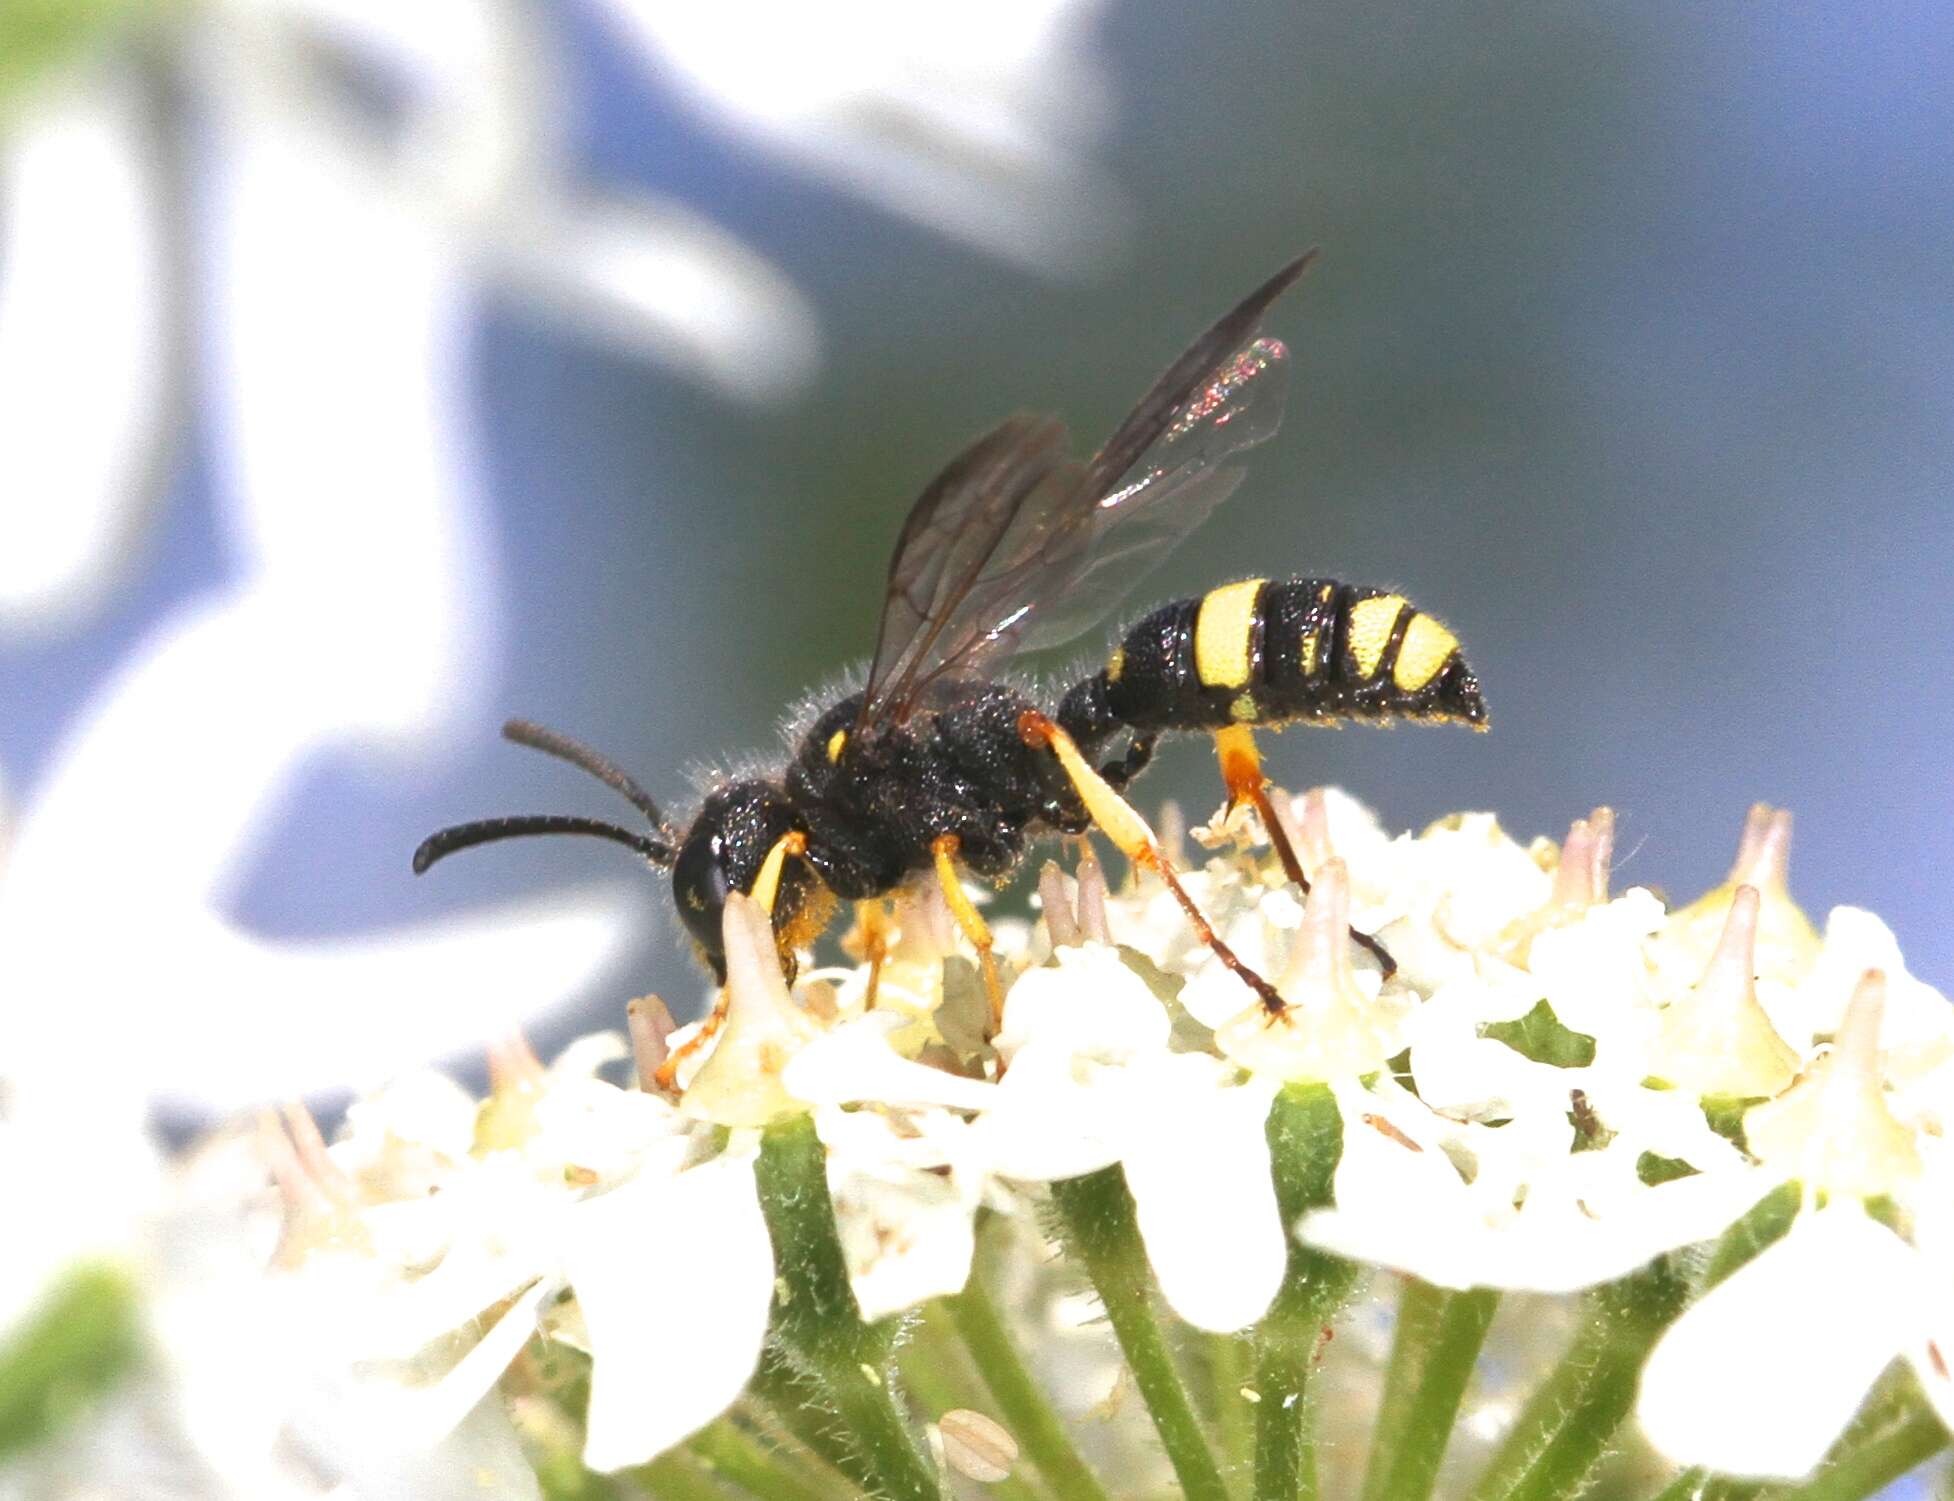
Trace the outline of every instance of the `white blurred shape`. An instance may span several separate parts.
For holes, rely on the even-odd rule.
[[[484,274],[509,285],[519,296],[626,354],[664,362],[740,400],[781,401],[805,386],[819,365],[818,321],[804,297],[771,262],[701,216],[669,200],[643,193],[585,188],[569,180],[561,105],[565,89],[552,37],[531,12],[506,0],[446,1],[430,10],[339,0],[290,0],[290,8],[325,39],[410,79],[417,101],[392,162],[396,191],[415,205],[427,226],[448,231]],[[248,16],[263,0],[231,0]]]
[[[247,595],[178,619],[137,652],[84,716],[22,824],[0,892],[0,942],[10,994],[24,999],[0,1021],[0,1050],[13,1059],[92,1053],[102,1073],[99,1087],[211,1109],[375,1079],[414,1062],[470,1045],[571,995],[617,954],[628,896],[620,889],[599,902],[532,904],[412,931],[332,943],[275,943],[247,933],[223,914],[220,903],[307,750],[341,732],[282,664],[317,649],[293,631],[288,610]]]
[[[280,639],[287,656],[262,661],[268,689],[294,695],[293,712],[312,716],[320,736],[374,732],[411,739],[458,720],[481,699],[481,676],[496,650],[492,583],[464,385],[465,338],[471,289],[447,242],[301,116],[278,106],[277,81],[236,79],[224,102],[207,278],[210,414],[218,434],[225,519],[245,551],[262,611],[253,640]]]
[[[212,90],[208,412],[217,435],[219,516],[237,545],[244,578],[227,595],[180,610],[135,650],[77,720],[26,813],[0,895],[0,946],[11,992],[37,1000],[14,1015],[8,1043],[31,1057],[95,1047],[119,1086],[141,1095],[215,1109],[346,1084],[480,1041],[573,995],[616,950],[619,912],[540,905],[373,939],[318,944],[270,943],[237,927],[222,905],[304,759],[336,746],[392,741],[410,749],[465,719],[494,643],[484,527],[461,390],[461,333],[473,288],[453,244],[281,95],[280,54],[240,52],[213,60],[220,87]]]
[[[146,120],[139,78],[104,66],[52,83],[0,135],[0,391],[0,632],[64,626],[96,603],[113,577],[160,468],[155,455],[165,398],[166,310],[153,121]]]
[[[672,203],[641,197],[593,197],[559,201],[555,217],[542,209],[505,230],[500,251],[505,275],[534,301],[561,313],[598,337],[631,353],[653,352],[666,363],[688,370],[730,395],[753,401],[780,401],[805,385],[819,368],[820,346],[817,322],[803,298],[768,261],[710,222]]]
[[[916,5],[900,0],[856,0],[824,6],[795,5],[791,0],[734,0],[706,7],[655,0],[608,0],[620,31],[639,45],[648,67],[715,123],[885,208],[993,253],[1056,271],[1079,274],[1117,245],[1126,209],[1083,160],[1107,128],[1110,100],[1089,48],[1098,6],[1077,0],[1014,0]]]

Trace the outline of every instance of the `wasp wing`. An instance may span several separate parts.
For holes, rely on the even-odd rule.
[[[931,687],[944,680],[984,677],[1015,650],[1068,640],[1096,621],[1239,483],[1242,473],[1229,456],[1270,436],[1279,423],[1286,384],[1286,352],[1278,342],[1253,338],[1265,309],[1303,272],[1314,253],[1286,266],[1205,333],[1159,379],[1096,455],[1085,464],[1067,460],[1065,430],[1054,419],[1017,415],[973,443],[936,477],[911,510],[892,556],[883,616],[858,725],[906,717]]]

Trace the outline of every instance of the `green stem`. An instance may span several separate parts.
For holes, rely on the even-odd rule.
[[[830,1493],[797,1473],[784,1455],[767,1447],[761,1440],[724,1418],[697,1433],[686,1446],[711,1472],[768,1501],[826,1501]]]
[[[1246,1471],[1252,1462],[1255,1405],[1242,1392],[1250,1387],[1252,1338],[1244,1334],[1208,1334],[1203,1340],[1209,1386],[1209,1407],[1227,1472]]]
[[[927,1307],[904,1348],[899,1365],[914,1406],[940,1422],[943,1415],[957,1408],[983,1410],[982,1382],[977,1372],[971,1368],[947,1314],[940,1303]],[[1003,1480],[986,1484],[986,1494],[1007,1501],[1044,1501],[1044,1494],[1022,1475],[1014,1472]]]
[[[1471,1494],[1471,1501],[1556,1501],[1577,1493],[1633,1403],[1641,1367],[1650,1349],[1691,1297],[1725,1278],[1785,1233],[1799,1209],[1798,1186],[1787,1183],[1765,1196],[1720,1237],[1694,1286],[1683,1276],[1671,1258],[1661,1257],[1636,1273],[1590,1292],[1588,1317],[1564,1357],[1533,1395]]]
[[[749,1389],[784,1431],[817,1458],[833,1468],[860,1491],[872,1491],[876,1479],[841,1426],[839,1416],[826,1401],[819,1383],[809,1374],[795,1370],[779,1349],[769,1349],[764,1355]]]
[[[1860,1443],[1830,1458],[1811,1480],[1765,1492],[1769,1501],[1862,1501],[1946,1448],[1951,1440],[1948,1431],[1931,1408],[1916,1399],[1900,1417]]]
[[[1679,1475],[1659,1493],[1655,1501],[1753,1501],[1765,1488],[1763,1482],[1714,1474],[1699,1468],[1692,1468]]]
[[[943,1301],[947,1312],[1024,1455],[1058,1494],[1070,1501],[1109,1501],[1107,1493],[1079,1454],[1061,1418],[1050,1406],[1013,1344],[1002,1319],[974,1269],[963,1293]]]
[[[1402,1282],[1392,1346],[1373,1436],[1362,1501],[1425,1501],[1432,1493],[1463,1395],[1499,1300],[1497,1289],[1450,1291],[1407,1276]]]
[[[779,1289],[773,1311],[773,1333],[794,1359],[816,1378],[847,1439],[875,1484],[875,1493],[892,1501],[941,1501],[935,1469],[919,1447],[891,1392],[894,1321],[871,1327],[861,1319],[848,1276],[826,1181],[825,1151],[808,1116],[800,1114],[767,1128],[755,1169],[760,1201],[771,1234]]]
[[[1271,1306],[1256,1329],[1255,1497],[1260,1501],[1295,1501],[1316,1496],[1317,1484],[1306,1388],[1325,1330],[1356,1281],[1357,1270],[1351,1263],[1305,1246],[1290,1236],[1284,1280]],[[1274,1186],[1283,1225],[1294,1226],[1306,1211],[1332,1202],[1334,1171],[1341,1154],[1342,1121],[1332,1093],[1324,1084],[1290,1084],[1276,1095],[1266,1124]]]
[[[1150,1302],[1151,1276],[1137,1228],[1135,1207],[1119,1167],[1110,1167],[1085,1176],[1052,1184],[1052,1196],[1067,1243],[1084,1267],[1097,1292],[1181,1486],[1185,1501],[1228,1501],[1227,1491]]]
[[[1588,1314],[1565,1356],[1533,1394],[1471,1494],[1472,1501],[1556,1501],[1577,1494],[1632,1405],[1642,1365],[1651,1347],[1685,1302],[1687,1287],[1664,1258],[1622,1280],[1595,1289],[1589,1296]]]
[[[1780,1184],[1756,1203],[1719,1238],[1696,1291],[1699,1295],[1720,1282],[1786,1233],[1800,1210],[1802,1190],[1796,1182]]]
[[[0,1458],[50,1436],[64,1427],[118,1381],[139,1358],[142,1342],[136,1297],[123,1273],[108,1264],[84,1263],[70,1267],[49,1285],[35,1309],[18,1322],[0,1350]]]
[[[732,1501],[733,1494],[716,1479],[697,1458],[681,1450],[672,1450],[628,1473],[636,1485],[658,1501]],[[576,1501],[589,1501],[586,1496],[579,1492]]]

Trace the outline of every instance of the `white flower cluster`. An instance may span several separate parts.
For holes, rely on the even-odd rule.
[[[647,1462],[727,1410],[754,1377],[780,1286],[755,1172],[764,1129],[810,1114],[824,1146],[838,1237],[862,1317],[873,1322],[965,1288],[979,1210],[1020,1211],[1053,1182],[1120,1165],[1160,1292],[1188,1325],[1222,1334],[1257,1324],[1281,1289],[1293,1241],[1438,1285],[1568,1292],[1625,1277],[1663,1253],[1715,1240],[1775,1195],[1790,1228],[1687,1306],[1648,1356],[1636,1409],[1648,1440],[1676,1464],[1794,1478],[1816,1466],[1888,1365],[1904,1356],[1944,1421],[1954,1424],[1954,1177],[1946,1136],[1954,1098],[1954,1011],[1906,972],[1890,932],[1867,912],[1838,908],[1816,934],[1785,887],[1788,816],[1754,809],[1729,882],[1673,912],[1646,888],[1608,895],[1609,814],[1578,821],[1565,844],[1518,845],[1487,815],[1463,815],[1394,839],[1348,799],[1316,793],[1297,803],[1290,837],[1313,881],[1305,902],[1241,816],[1196,831],[1214,853],[1183,879],[1218,935],[1281,992],[1277,1013],[1230,972],[1153,877],[1112,893],[1089,860],[1074,880],[1046,868],[1039,925],[997,924],[1005,1003],[997,1019],[938,893],[904,896],[875,963],[782,977],[765,912],[738,895],[727,906],[728,983],[704,1026],[673,1032],[655,1001],[633,1006],[638,1088],[605,1083],[595,1067],[628,1054],[621,1038],[588,1039],[547,1070],[519,1046],[500,1053],[485,1103],[429,1075],[354,1106],[341,1141],[285,1153],[282,1275],[301,1287],[336,1363],[375,1414],[428,1443],[471,1412],[538,1331],[591,1357],[584,1462],[601,1471]],[[1277,1204],[1266,1121],[1281,1089],[1326,1084],[1343,1123],[1332,1203],[1288,1224]],[[1381,939],[1400,966],[1390,979],[1351,942],[1351,924]]]

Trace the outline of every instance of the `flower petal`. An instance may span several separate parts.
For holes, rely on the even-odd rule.
[[[1707,1466],[1731,1474],[1792,1478],[1807,1475],[1850,1421],[1873,1383],[1917,1330],[1920,1289],[1917,1258],[1899,1237],[1850,1204],[1804,1214],[1788,1234],[1707,1294],[1659,1341],[1644,1370],[1637,1414],[1651,1442],[1678,1464]]]
[[[1125,1177],[1136,1204],[1139,1227],[1163,1294],[1183,1319],[1198,1328],[1225,1334],[1260,1319],[1279,1289],[1286,1266],[1287,1240],[1274,1190],[1265,1127],[1275,1085],[1260,1078],[1235,1086],[1232,1067],[1199,1054],[1162,1054],[1135,1070],[1123,1156]]]
[[[158,450],[167,375],[165,295],[156,151],[134,70],[97,69],[40,89],[0,136],[0,415],[0,492],[15,501],[0,507],[0,625],[29,625],[94,604],[129,555],[128,535],[161,472]]]
[[[563,1263],[586,1321],[593,1363],[584,1460],[593,1470],[610,1471],[647,1461],[713,1419],[737,1398],[757,1365],[774,1287],[774,1262],[749,1156],[727,1153],[668,1179],[646,1177],[576,1207]]]
[[[781,1078],[789,1095],[816,1106],[871,1101],[887,1105],[934,1105],[980,1111],[992,1105],[997,1087],[981,1080],[965,1078],[902,1057],[890,1044],[890,1034],[911,1025],[911,1019],[899,1012],[875,1011],[816,1038],[788,1061]]]

